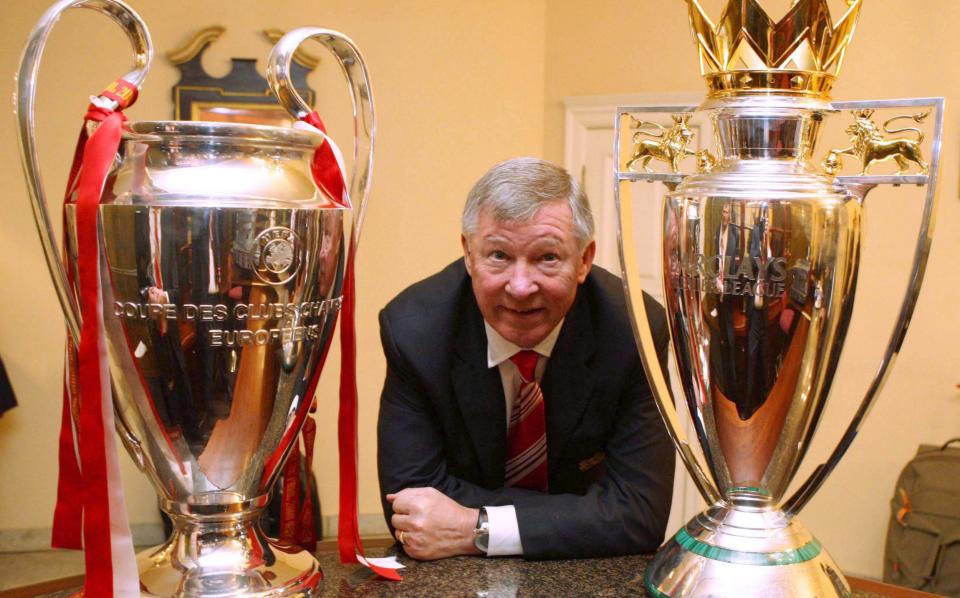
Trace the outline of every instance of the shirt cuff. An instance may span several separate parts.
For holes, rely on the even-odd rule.
[[[489,540],[487,556],[507,556],[522,555],[523,551],[515,509],[514,505],[485,507],[488,519]]]

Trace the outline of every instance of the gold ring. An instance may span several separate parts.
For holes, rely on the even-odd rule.
[[[399,530],[397,536],[397,541],[402,545],[404,545],[404,532],[403,530]]]

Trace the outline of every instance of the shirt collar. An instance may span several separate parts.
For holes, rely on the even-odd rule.
[[[492,368],[505,361],[523,349],[502,337],[489,323],[484,320],[484,326],[488,343],[487,349],[488,367]],[[555,345],[565,317],[551,331],[542,341],[532,348],[538,354],[549,358]]]

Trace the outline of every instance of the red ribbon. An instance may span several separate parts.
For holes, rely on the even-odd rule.
[[[341,347],[340,398],[338,425],[340,500],[338,541],[341,563],[357,562],[356,553],[363,555],[358,522],[358,488],[357,403],[356,368],[355,307],[354,243],[351,241],[343,285],[342,327],[340,333]]]
[[[300,494],[300,465],[301,461],[299,447],[294,446],[289,455],[283,469],[279,540],[290,545],[298,545],[297,514],[299,508]]]
[[[355,314],[356,298],[355,273],[356,237],[352,234],[343,283],[342,324],[340,335],[341,347],[340,402],[338,419],[339,473],[340,481],[338,543],[341,562],[346,563],[358,562],[358,556],[364,556],[358,521],[357,427],[356,342]],[[320,188],[329,194],[334,202],[343,207],[351,207],[346,192],[345,178],[331,145],[325,141],[315,152],[312,170],[315,180]],[[383,578],[398,581],[402,579],[396,570],[369,564],[370,569]],[[318,114],[314,111],[302,119],[325,134],[325,128]],[[316,384],[315,380],[307,397],[312,397]]]
[[[101,359],[99,341],[100,284],[98,270],[100,256],[97,229],[100,196],[106,175],[119,147],[122,113],[114,112],[104,118],[87,143],[78,183],[77,210],[77,233],[80,306],[83,317],[78,365],[81,395],[80,406],[79,444],[84,484],[84,521],[83,530],[86,568],[85,591],[92,596],[113,596],[112,549],[109,534],[103,532],[110,529],[107,460],[104,438],[105,430],[102,413],[103,388],[111,382],[101,379]],[[97,120],[96,112],[87,118]]]
[[[129,534],[124,514],[111,513],[110,497],[118,488],[111,489],[108,458],[115,463],[115,458],[106,452],[116,447],[105,438],[114,431],[104,423],[105,415],[114,407],[104,404],[104,396],[109,397],[110,381],[103,378],[106,349],[101,340],[100,321],[101,317],[98,227],[99,204],[105,180],[120,144],[122,123],[126,119],[120,111],[136,99],[135,87],[124,81],[117,81],[104,93],[119,101],[117,112],[90,105],[78,142],[68,183],[67,198],[76,186],[76,219],[80,309],[82,322],[80,344],[74,361],[71,357],[73,343],[68,343],[68,368],[71,393],[65,385],[60,446],[60,475],[52,541],[53,546],[79,548],[81,532],[86,566],[84,594],[94,596],[113,596],[127,593],[128,587],[114,587],[114,558],[130,563],[134,555],[113,555],[112,533]],[[79,419],[76,438],[79,449],[79,465],[73,449],[73,431],[71,421],[72,397],[79,401]],[[100,122],[93,134],[87,139],[86,124],[92,121]]]
[[[351,207],[345,195],[346,187],[345,178],[341,170],[340,163],[330,144],[325,141],[316,148],[311,166],[313,177],[318,186],[336,203],[342,207]],[[313,111],[301,119],[316,128],[326,135],[327,131],[317,112]]]
[[[299,531],[297,542],[300,546],[312,553],[316,551],[318,541],[313,506],[313,499],[312,468],[316,429],[316,423],[312,417],[308,417],[302,431],[305,456],[303,460],[305,475],[303,503],[299,516]]]
[[[308,435],[308,429],[312,422],[304,410],[290,430],[295,432],[303,422],[303,438],[307,461],[304,505],[300,500],[300,470],[301,454],[297,445],[292,449],[282,471],[282,496],[280,520],[280,539],[294,545],[299,545],[308,550],[316,546],[315,530],[310,534],[314,539],[310,541],[303,526],[307,524],[314,526],[312,511],[312,496],[309,481],[311,472],[313,445],[313,434]],[[342,170],[330,143],[324,141],[316,148],[311,165],[311,170],[315,183],[339,207],[350,207],[345,194],[346,187]],[[329,348],[328,343],[320,357],[313,378],[308,386],[306,397],[313,397]],[[326,135],[326,129],[317,112],[313,111],[302,119]],[[264,475],[272,469],[269,461]],[[284,437],[281,447],[290,440]],[[307,542],[301,542],[301,537],[307,538]],[[307,515],[307,506],[311,509]]]
[[[53,548],[82,550],[82,524],[83,502],[76,497],[82,497],[82,475],[76,447],[74,424],[80,419],[70,412],[78,407],[79,393],[76,346],[68,329],[64,374],[63,399],[58,459],[59,469],[57,495],[52,532],[51,544]],[[82,163],[83,151],[88,137],[85,119],[76,142],[74,156],[67,182],[63,203],[67,204],[74,189]],[[70,289],[75,292],[73,269],[68,267],[66,272]],[[68,254],[65,239],[62,250],[62,262],[68,264]],[[62,230],[67,231],[69,225],[63,211]]]
[[[78,383],[76,375],[76,350],[73,342],[68,333],[64,376],[62,409],[58,459],[59,463],[59,475],[51,543],[51,547],[78,550],[82,549],[82,501],[76,500],[77,496],[82,496],[82,476],[77,458],[73,424],[74,420],[71,411],[73,403],[72,397],[78,397]]]
[[[117,79],[101,92],[100,96],[108,98],[114,101],[118,104],[117,110],[121,111],[134,103],[138,97],[139,91],[135,85],[122,79]]]
[[[290,545],[296,545],[312,553],[316,551],[317,543],[316,523],[313,510],[313,487],[311,483],[316,424],[312,417],[307,417],[302,428],[303,456],[297,446],[293,448],[283,469],[281,510],[280,515],[280,540]]]

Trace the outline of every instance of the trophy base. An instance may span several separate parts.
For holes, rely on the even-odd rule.
[[[322,573],[315,556],[300,547],[287,545],[265,536],[259,525],[260,509],[208,516],[186,515],[165,509],[171,515],[175,528],[169,540],[161,545],[141,552],[136,556],[142,595],[160,598],[187,597],[215,597],[272,598],[289,597],[308,598],[319,595]]]
[[[826,598],[851,596],[851,591],[843,575],[833,560],[816,539],[797,520],[789,518],[770,501],[753,494],[753,500],[741,501],[739,495],[736,504],[722,500],[694,518],[661,548],[647,568],[644,581],[648,594],[656,598],[666,597],[675,598],[708,596],[718,598],[752,596],[815,597]]]

